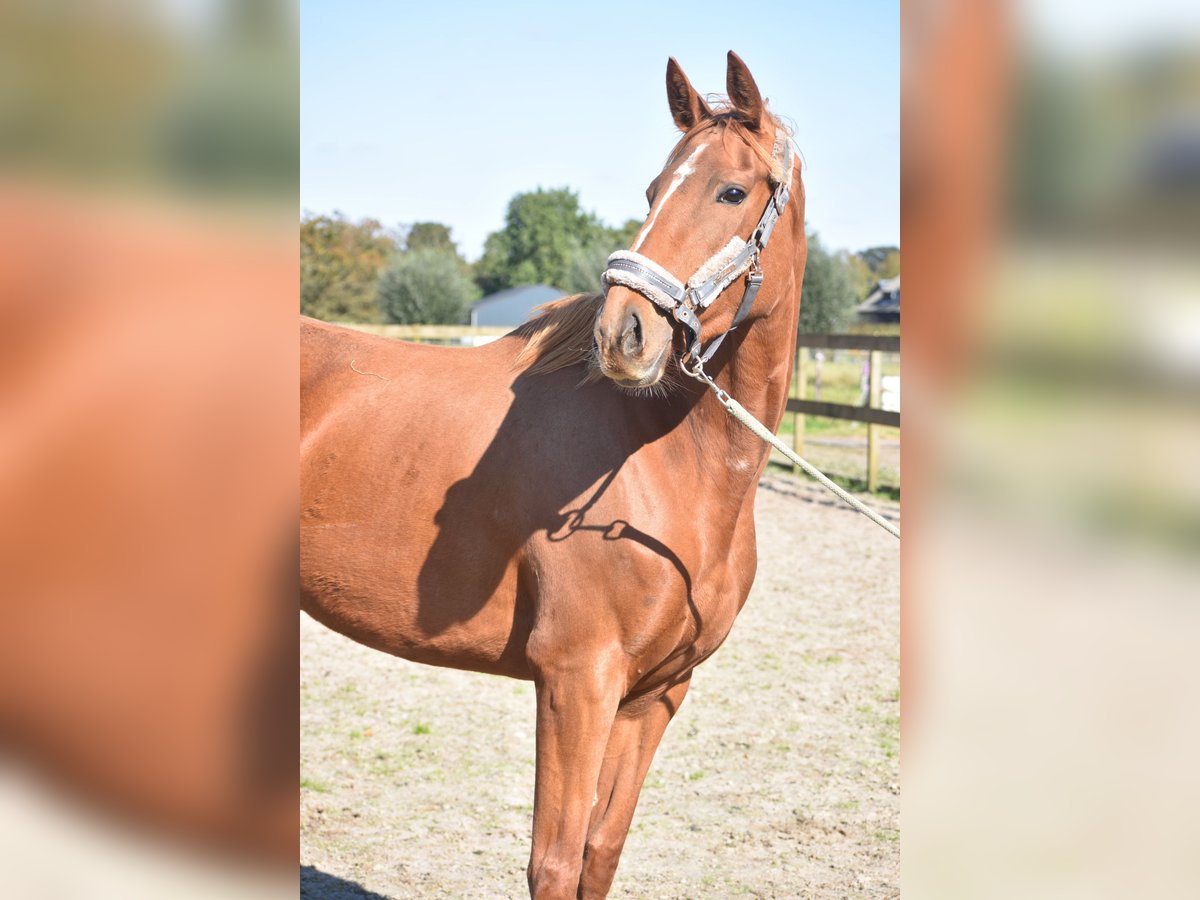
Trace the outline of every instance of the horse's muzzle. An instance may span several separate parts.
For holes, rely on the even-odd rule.
[[[613,286],[608,289],[607,299],[596,321],[594,332],[598,363],[602,373],[623,387],[638,388],[651,386],[662,378],[673,342],[672,322],[644,297],[624,287]]]

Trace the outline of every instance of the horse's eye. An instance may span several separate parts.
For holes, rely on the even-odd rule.
[[[740,204],[746,197],[746,192],[740,188],[736,187],[728,187],[718,198],[718,202],[734,205]]]

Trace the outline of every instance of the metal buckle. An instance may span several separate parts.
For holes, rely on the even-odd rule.
[[[700,322],[694,308],[685,301],[679,303],[672,308],[671,312],[673,319],[694,331],[699,331]]]
[[[730,395],[718,386],[704,369],[703,361],[699,353],[691,357],[692,365],[690,369],[687,359],[680,359],[680,365],[684,373],[712,389],[723,406],[727,405]]]

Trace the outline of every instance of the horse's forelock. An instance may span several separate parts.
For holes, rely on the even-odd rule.
[[[721,130],[723,138],[732,135],[749,145],[751,149],[768,168],[773,179],[780,182],[787,174],[782,169],[782,162],[773,154],[774,140],[771,148],[764,147],[760,141],[743,122],[739,120],[735,112],[724,98],[714,98],[710,96],[709,101],[717,111],[713,117],[704,120],[684,134],[670,152],[666,166],[671,165],[694,136],[702,132],[717,129]],[[793,131],[772,113],[764,108],[764,125],[776,136],[781,130],[790,140]]]

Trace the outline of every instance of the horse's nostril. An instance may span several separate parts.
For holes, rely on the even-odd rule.
[[[643,331],[641,319],[635,310],[631,310],[627,319],[623,343],[626,354],[636,354],[640,352],[644,344]]]

